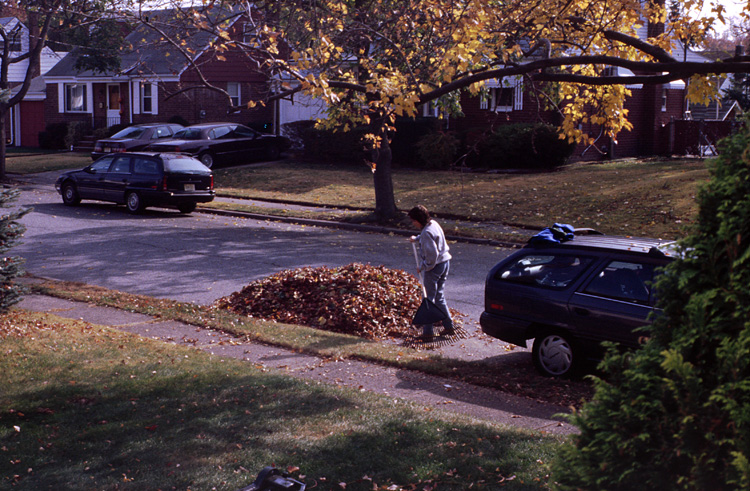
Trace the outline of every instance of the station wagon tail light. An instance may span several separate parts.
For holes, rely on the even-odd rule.
[[[489,305],[492,310],[496,310],[500,311],[504,310],[504,308],[502,304],[498,304],[494,303]]]
[[[211,189],[211,191],[214,187],[214,178],[213,174],[211,174],[210,179],[209,189]]]
[[[167,186],[167,176],[165,175],[162,180],[162,191],[166,191],[168,189]]]

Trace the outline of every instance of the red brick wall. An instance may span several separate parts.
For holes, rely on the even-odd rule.
[[[578,145],[573,155],[573,160],[599,160],[603,158],[616,158],[665,154],[668,148],[670,121],[682,118],[684,99],[682,89],[668,89],[667,94],[667,110],[662,112],[662,86],[631,89],[632,94],[626,101],[624,106],[628,111],[628,119],[633,125],[632,131],[620,131],[614,144],[608,136],[602,133],[600,126],[585,123],[580,129],[596,140],[592,147],[587,143]],[[450,128],[459,132],[480,133],[500,124],[529,123],[544,121],[553,124],[559,124],[559,116],[553,112],[544,110],[529,91],[524,91],[523,110],[496,113],[487,109],[480,109],[480,97],[471,97],[466,94],[462,95],[461,103],[465,117],[452,119],[450,123]]]
[[[21,145],[35,147],[39,146],[39,142],[38,137],[39,133],[45,129],[44,101],[25,101],[20,103],[20,110],[21,128],[20,141]]]

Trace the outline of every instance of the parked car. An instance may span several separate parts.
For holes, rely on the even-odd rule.
[[[188,154],[196,157],[205,165],[210,168],[214,165],[236,163],[260,159],[273,160],[278,159],[281,153],[290,147],[290,141],[285,137],[262,133],[240,124],[232,123],[211,123],[190,126],[176,133],[173,139],[151,144],[146,148],[151,151],[178,152]]]
[[[63,203],[70,206],[78,205],[82,199],[106,201],[126,205],[129,212],[137,214],[148,206],[176,207],[181,213],[189,213],[195,210],[197,203],[211,202],[215,197],[213,173],[199,161],[189,156],[177,154],[138,152],[105,155],[84,169],[64,173],[57,180],[55,186],[62,197]]]
[[[92,160],[96,160],[106,154],[141,150],[156,140],[172,138],[175,133],[184,128],[182,125],[169,123],[155,123],[151,124],[139,124],[127,127],[108,138],[99,140],[95,142],[94,150],[91,154]]]
[[[529,339],[533,339],[532,356],[535,367],[542,375],[558,377],[572,375],[586,360],[597,359],[602,355],[601,341],[612,341],[628,348],[635,348],[644,334],[633,330],[649,323],[649,316],[655,309],[654,274],[676,257],[674,243],[653,239],[575,234],[574,239],[560,243],[548,242],[529,244],[493,267],[486,278],[485,291],[485,309],[480,318],[481,329],[488,335],[525,348]]]

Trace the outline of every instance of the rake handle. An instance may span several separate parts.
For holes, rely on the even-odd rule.
[[[422,290],[423,296],[425,299],[427,296],[426,291],[423,280],[422,273],[420,267],[420,259],[417,250],[415,242],[411,241],[413,252],[415,258],[420,285]]]

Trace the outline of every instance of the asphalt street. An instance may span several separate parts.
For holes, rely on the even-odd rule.
[[[25,258],[27,271],[35,276],[82,282],[128,292],[201,304],[209,304],[242,288],[250,282],[287,269],[324,266],[335,267],[357,262],[416,272],[412,250],[405,237],[393,234],[369,233],[200,213],[182,215],[173,210],[149,209],[141,215],[131,216],[123,206],[94,202],[84,202],[78,207],[64,207],[53,185],[58,172],[22,177],[20,205],[33,207],[33,211],[20,220],[28,227],[22,243],[14,248],[14,253]],[[488,270],[497,262],[510,253],[510,249],[481,244],[451,243],[452,265],[446,292],[451,307],[466,315],[465,326],[471,337],[445,350],[447,354],[471,358],[496,356],[505,352],[508,345],[481,334],[477,323],[483,308],[483,283]]]

